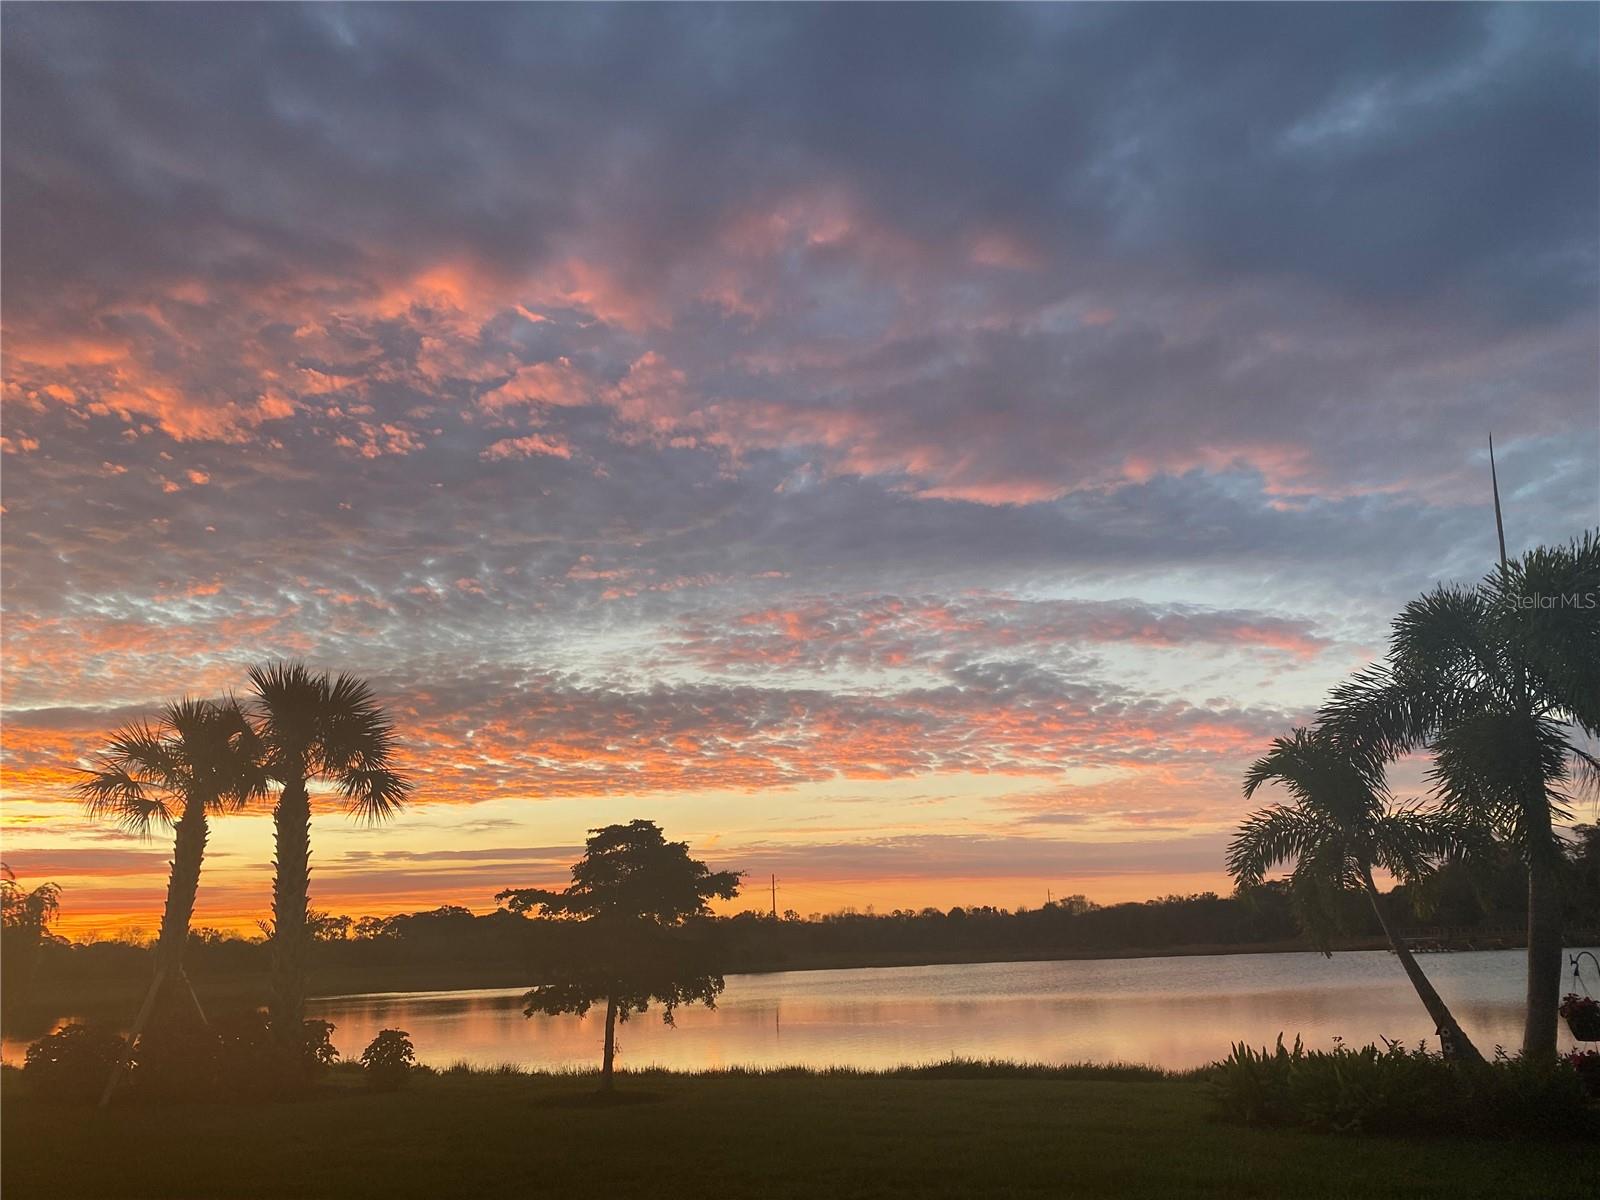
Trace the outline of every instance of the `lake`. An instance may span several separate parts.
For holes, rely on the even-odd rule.
[[[1269,1046],[1279,1033],[1302,1036],[1310,1047],[1329,1047],[1337,1036],[1357,1045],[1385,1037],[1436,1044],[1431,1024],[1392,954],[1374,951],[1340,953],[1329,959],[1309,953],[975,964],[813,971],[731,976],[716,1009],[680,1008],[673,1028],[655,1010],[619,1026],[619,1065],[684,1069],[790,1065],[877,1068],[963,1057],[1052,1062],[1141,1062],[1177,1069],[1202,1065],[1225,1055],[1234,1040]],[[604,1004],[583,1017],[523,1017],[519,989],[338,996],[312,1001],[308,1013],[336,1023],[335,1044],[353,1058],[380,1028],[393,1027],[409,1031],[424,1064],[514,1065],[541,1068],[592,1067],[600,1058]],[[1520,1044],[1524,975],[1522,950],[1427,955],[1422,961],[1430,977],[1481,1050]],[[1562,1025],[1562,1049],[1575,1046]],[[1568,967],[1562,990],[1573,990]]]
[[[888,1067],[961,1057],[1050,1062],[1139,1062],[1177,1069],[1202,1065],[1225,1055],[1234,1040],[1269,1046],[1280,1032],[1325,1049],[1338,1037],[1357,1045],[1386,1037],[1438,1046],[1425,1013],[1392,954],[1374,951],[1337,953],[1332,959],[1307,953],[968,964],[731,975],[716,1009],[680,1008],[675,1027],[664,1026],[656,1009],[619,1026],[619,1064],[695,1070],[731,1066]],[[335,1022],[334,1043],[346,1058],[355,1058],[379,1029],[407,1029],[424,1064],[562,1068],[595,1066],[603,1043],[603,1004],[584,1017],[523,1017],[520,988],[330,996],[309,1001],[307,1015]],[[1520,1045],[1524,978],[1522,950],[1426,955],[1423,967],[1481,1050]],[[4,1061],[20,1064],[27,1044],[5,1039]],[[1576,1046],[1561,1025],[1562,1050]],[[1585,980],[1599,993],[1592,970],[1586,964]],[[1576,990],[1567,967],[1562,991]]]

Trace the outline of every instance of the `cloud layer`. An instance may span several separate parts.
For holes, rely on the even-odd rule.
[[[68,851],[89,833],[22,817],[60,811],[73,766],[109,725],[166,697],[238,686],[246,663],[288,655],[373,676],[398,715],[428,805],[507,804],[524,843],[568,846],[595,812],[674,804],[687,833],[748,848],[835,844],[798,826],[837,827],[857,784],[922,787],[935,806],[896,797],[840,844],[882,849],[894,838],[1028,837],[1063,864],[1093,838],[1209,836],[1237,815],[1237,766],[1379,644],[1392,608],[1437,577],[1478,575],[1492,555],[1484,435],[1495,431],[1514,545],[1565,538],[1597,522],[1598,14],[1581,6],[496,7],[279,5],[205,8],[26,6],[5,13],[3,579],[9,814],[23,847]],[[1005,852],[967,900],[1002,894],[1034,859]]]

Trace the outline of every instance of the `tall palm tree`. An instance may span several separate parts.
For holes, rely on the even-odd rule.
[[[173,984],[181,980],[198,1014],[199,1006],[183,972],[183,958],[196,899],[212,814],[235,810],[266,790],[254,731],[232,697],[221,702],[187,699],[166,706],[155,724],[140,721],[117,731],[77,789],[91,816],[112,819],[131,832],[146,835],[154,823],[173,828],[174,849],[151,982],[126,1044],[130,1049]],[[114,1065],[99,1103],[109,1103],[126,1062],[126,1050]]]
[[[365,682],[344,673],[333,679],[297,663],[278,663],[250,670],[257,732],[263,743],[266,773],[282,787],[274,813],[276,849],[271,940],[272,959],[269,1009],[274,1037],[287,1055],[299,1053],[304,1019],[309,922],[310,828],[311,809],[308,785],[313,779],[328,782],[344,797],[349,814],[372,822],[387,819],[403,804],[411,786],[393,767],[393,728]]]
[[[187,699],[166,706],[155,724],[140,721],[118,730],[76,789],[92,817],[111,819],[131,832],[146,836],[154,823],[171,827],[175,836],[168,886],[155,955],[156,976],[146,1007],[154,1003],[162,986],[180,979],[212,815],[234,811],[266,791],[255,735],[238,704],[230,697],[221,702]]]
[[[1431,781],[1445,811],[1485,822],[1516,849],[1528,870],[1527,1002],[1522,1050],[1528,1058],[1551,1059],[1555,1053],[1563,935],[1560,884],[1562,841],[1556,831],[1577,791],[1592,790],[1600,779],[1600,760],[1579,742],[1600,736],[1600,538],[1591,533],[1564,546],[1538,548],[1507,564],[1476,587],[1442,586],[1407,605],[1394,622],[1387,658],[1336,689],[1322,716],[1326,724],[1375,763],[1425,748],[1434,754]]]
[[[1468,839],[1452,821],[1391,802],[1381,776],[1354,759],[1326,731],[1300,728],[1287,737],[1274,739],[1270,751],[1247,770],[1243,789],[1248,800],[1266,783],[1280,783],[1294,803],[1270,806],[1248,816],[1227,848],[1227,868],[1241,887],[1260,886],[1268,872],[1280,864],[1294,862],[1289,887],[1302,923],[1325,955],[1337,896],[1346,891],[1364,891],[1390,946],[1435,1025],[1446,1055],[1481,1064],[1482,1058],[1391,924],[1384,898],[1372,876],[1375,865],[1409,882],[1428,876],[1435,861]]]

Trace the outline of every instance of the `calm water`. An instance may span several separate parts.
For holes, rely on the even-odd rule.
[[[1281,1032],[1324,1048],[1337,1036],[1357,1045],[1384,1037],[1434,1042],[1431,1026],[1398,965],[1386,951],[1340,953],[1330,960],[1310,953],[951,965],[730,976],[717,1009],[681,1008],[673,1028],[652,1011],[619,1027],[619,1063],[680,1069],[782,1065],[882,1067],[963,1056],[1051,1062],[1128,1061],[1178,1068],[1202,1065],[1226,1054],[1233,1040],[1267,1046]],[[380,1028],[409,1030],[423,1063],[513,1064],[528,1067],[592,1066],[600,1056],[604,1006],[583,1017],[523,1017],[519,989],[375,994],[312,1000],[308,1014],[335,1022],[334,1042],[346,1057],[355,1057]],[[1481,1049],[1519,1045],[1524,971],[1522,951],[1431,954],[1421,960],[1436,986]],[[6,1061],[20,1061],[23,1046],[5,1044]],[[1562,1025],[1562,1047],[1574,1045]]]
[[[882,1067],[962,1056],[1041,1061],[1135,1061],[1176,1068],[1201,1065],[1224,1055],[1233,1040],[1269,1045],[1279,1032],[1302,1035],[1310,1046],[1328,1046],[1337,1035],[1358,1045],[1381,1037],[1432,1040],[1432,1027],[1393,956],[1383,951],[1342,953],[1329,960],[1314,953],[952,965],[731,976],[716,1010],[681,1008],[673,1028],[652,1011],[619,1027],[619,1061],[631,1067],[654,1065],[678,1069],[778,1065]],[[591,1066],[599,1056],[603,1033],[603,1005],[584,1018],[523,1017],[519,989],[337,997],[312,1002],[310,1014],[336,1022],[335,1044],[350,1057],[384,1026],[409,1030],[421,1060],[432,1065],[513,1063],[533,1067]],[[1481,1050],[1520,1044],[1524,972],[1522,951],[1434,954],[1422,960],[1431,978]],[[1562,1025],[1563,1049],[1573,1045]]]

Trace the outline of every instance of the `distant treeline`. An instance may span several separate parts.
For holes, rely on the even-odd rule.
[[[1190,953],[1309,947],[1300,930],[1290,885],[1275,881],[1240,895],[1199,894],[1101,906],[1079,895],[1036,908],[1012,910],[988,906],[811,915],[748,912],[694,922],[684,936],[714,937],[727,972],[1036,958],[1107,957],[1140,953]],[[312,960],[313,984],[320,992],[533,984],[571,932],[566,922],[496,911],[477,916],[463,907],[449,907],[379,918],[316,914]],[[1515,944],[1526,910],[1526,873],[1510,858],[1500,865],[1445,865],[1424,889],[1395,889],[1401,911],[1416,912],[1415,927],[1447,929],[1459,937],[1482,931],[1481,944]],[[124,981],[142,985],[148,974],[148,948],[121,942],[70,943],[55,939],[43,948],[38,975],[42,1000],[86,996]],[[199,928],[193,933],[185,967],[203,992],[226,993],[266,974],[267,945]],[[1594,826],[1583,826],[1569,853],[1566,874],[1567,928],[1573,932],[1600,930],[1600,839]],[[1380,931],[1364,898],[1351,894],[1342,917],[1344,945],[1379,945]]]

